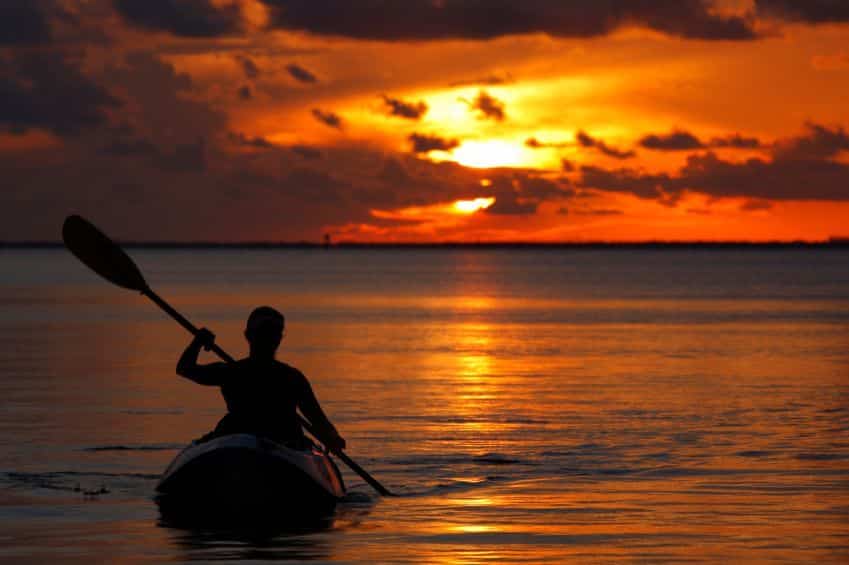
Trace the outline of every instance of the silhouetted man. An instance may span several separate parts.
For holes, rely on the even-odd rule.
[[[266,305],[255,309],[249,316],[244,334],[250,345],[249,357],[233,363],[219,362],[200,366],[197,361],[201,346],[208,350],[214,342],[215,336],[207,329],[203,328],[185,350],[177,364],[176,373],[201,385],[220,386],[229,411],[213,431],[214,436],[236,433],[252,433],[283,443],[303,445],[304,437],[296,412],[297,407],[314,427],[321,440],[331,449],[344,449],[345,442],[323,412],[305,376],[298,370],[274,358],[283,336],[285,321],[281,313]]]

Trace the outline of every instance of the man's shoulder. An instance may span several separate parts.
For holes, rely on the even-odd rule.
[[[274,360],[278,369],[278,373],[289,385],[287,386],[294,386],[298,391],[302,392],[310,388],[309,382],[305,375],[298,369],[286,363],[276,360]]]
[[[306,379],[305,375],[298,369],[284,362],[275,359],[275,365],[278,371],[279,371],[300,379]]]

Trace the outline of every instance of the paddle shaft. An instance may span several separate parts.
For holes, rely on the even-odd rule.
[[[380,494],[383,496],[396,496],[388,490],[342,451],[337,450],[331,452],[335,455],[369,484]]]
[[[194,336],[199,333],[199,329],[177,311],[147,286],[140,292],[152,301]],[[383,496],[390,496],[393,494],[355,462],[340,450],[330,450],[334,454]],[[209,348],[226,362],[232,363],[236,360],[214,342]],[[299,414],[297,414],[300,424],[312,435],[320,440],[312,425]]]

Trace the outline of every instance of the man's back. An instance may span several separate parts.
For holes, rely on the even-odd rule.
[[[247,358],[230,365],[222,364],[220,387],[228,409],[228,415],[226,421],[226,430],[216,430],[225,433],[248,432],[266,436],[281,441],[297,440],[303,435],[297,419],[296,409],[305,397],[309,386],[303,374],[296,369],[284,363],[274,360],[269,363],[255,361]]]

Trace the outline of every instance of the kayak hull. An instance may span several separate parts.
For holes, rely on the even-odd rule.
[[[187,510],[197,513],[232,515],[250,512],[253,517],[266,516],[275,518],[320,516],[331,513],[339,499],[345,494],[345,486],[338,469],[328,455],[315,449],[301,451],[251,434],[231,434],[187,446],[169,465],[156,487],[158,503],[163,510],[180,511]]]

